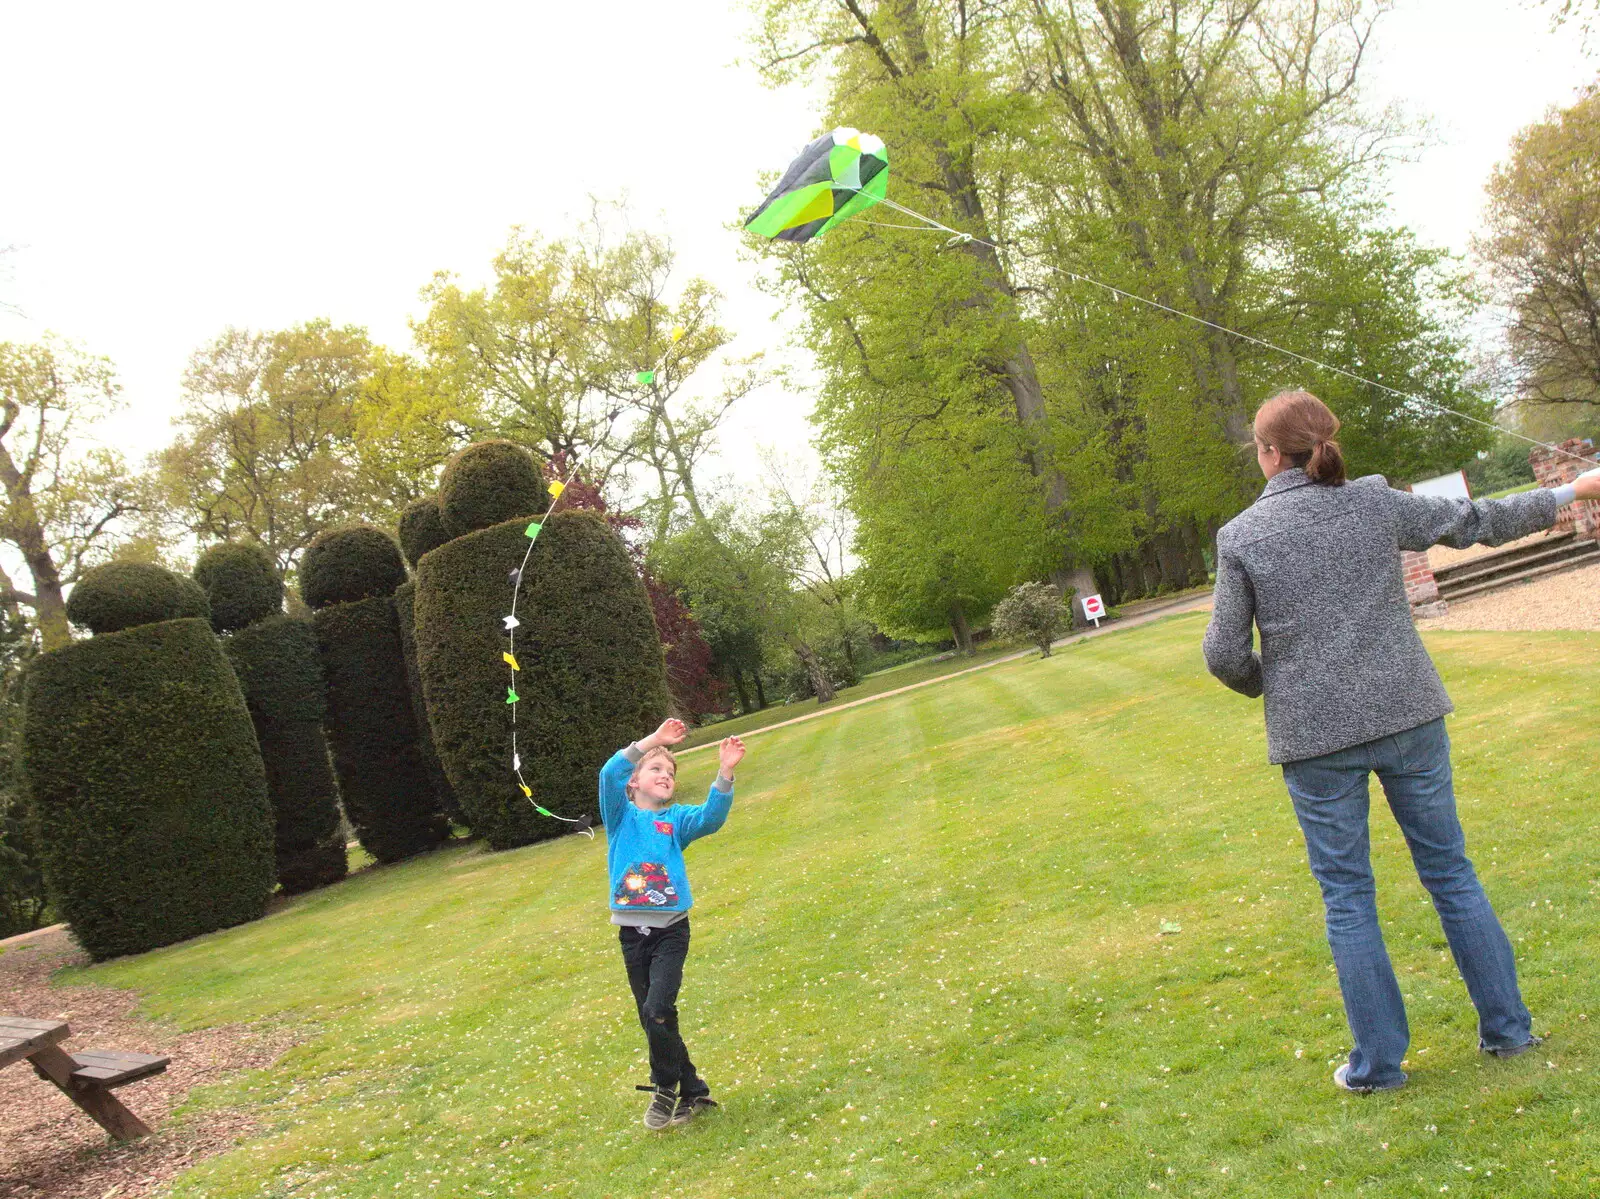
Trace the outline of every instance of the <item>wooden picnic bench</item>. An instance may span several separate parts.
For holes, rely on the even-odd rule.
[[[0,1069],[26,1059],[41,1078],[55,1084],[68,1098],[116,1139],[125,1141],[148,1135],[151,1130],[111,1093],[112,1089],[164,1071],[171,1059],[152,1055],[98,1050],[69,1053],[59,1047],[71,1032],[66,1021],[43,1021],[0,1014]]]

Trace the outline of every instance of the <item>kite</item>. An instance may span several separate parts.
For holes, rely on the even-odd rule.
[[[776,187],[744,226],[764,236],[800,243],[806,242],[885,198],[888,184],[888,153],[881,138],[842,126],[810,143],[790,165]]]

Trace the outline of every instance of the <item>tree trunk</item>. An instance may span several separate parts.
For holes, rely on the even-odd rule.
[[[752,679],[758,702],[758,710],[764,710],[769,704],[764,692],[764,688],[759,668],[752,672]]]
[[[44,650],[49,651],[70,644],[73,638],[66,614],[60,575],[51,555],[31,490],[30,480],[17,469],[9,453],[0,446],[0,482],[4,485],[9,508],[6,538],[20,551],[34,581],[33,597],[31,601]],[[14,418],[14,412],[8,415],[7,428]]]
[[[971,630],[964,609],[958,604],[952,604],[950,608],[950,627],[959,652],[970,657],[973,653]]]
[[[739,705],[741,714],[749,714],[752,710],[745,685],[742,671],[735,669],[730,671],[731,678]]]
[[[825,667],[813,649],[799,637],[791,638],[791,647],[804,666],[817,698],[819,704],[830,702],[836,697],[836,691]]]

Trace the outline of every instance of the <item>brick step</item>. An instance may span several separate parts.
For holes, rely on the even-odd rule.
[[[1442,578],[1435,576],[1441,592],[1486,581],[1498,576],[1517,572],[1547,563],[1561,561],[1571,557],[1588,556],[1600,551],[1600,542],[1565,540],[1553,546],[1536,546],[1514,555],[1500,555],[1488,556],[1463,565],[1472,569],[1460,569]]]
[[[1435,579],[1441,586],[1448,581],[1459,579],[1462,575],[1472,573],[1499,563],[1514,562],[1522,558],[1573,545],[1576,539],[1572,530],[1548,534],[1538,541],[1496,550],[1461,562],[1439,568],[1434,571]]]
[[[1490,580],[1451,590],[1447,593],[1441,589],[1441,599],[1453,603],[1511,585],[1566,571],[1600,563],[1600,547],[1593,551],[1575,554],[1560,560],[1533,567],[1516,574],[1498,576]]]

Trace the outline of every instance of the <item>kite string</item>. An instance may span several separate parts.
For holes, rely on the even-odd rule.
[[[511,702],[511,742],[513,771],[519,786],[530,803],[541,814],[565,822],[579,825],[579,831],[593,840],[594,834],[585,817],[573,818],[564,817],[548,810],[532,799],[531,791],[522,774],[517,742],[517,702]],[[515,661],[516,613],[521,583],[536,540],[536,535],[529,538],[522,561],[516,571],[512,597],[510,617],[507,623],[508,655]],[[567,488],[573,481],[587,455],[576,455],[549,507],[542,515],[538,523],[542,526],[554,514]],[[509,663],[511,694],[515,695],[517,669]],[[607,436],[621,413],[620,407],[611,413],[606,432]]]
[[[1589,464],[1593,459],[1526,436],[1493,423],[1455,410],[1427,397],[1403,391],[1343,368],[1282,347],[1258,337],[1228,327],[1047,261],[1046,268],[1078,282],[1091,285],[1119,297],[1151,307],[1269,350],[1306,364],[1381,390],[1402,399],[1427,405],[1439,411],[1485,427],[1573,460]],[[1001,247],[991,241],[951,228],[924,214],[904,206],[884,196],[879,201],[893,210],[924,222],[929,231],[942,231],[952,235],[952,244],[979,243],[1001,254]]]

